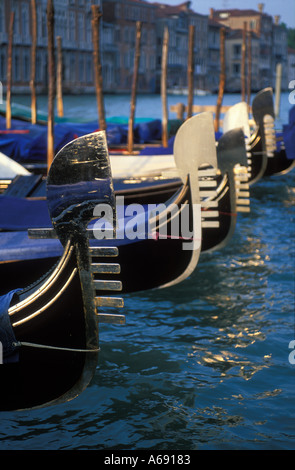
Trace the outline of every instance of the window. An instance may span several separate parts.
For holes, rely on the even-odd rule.
[[[23,58],[23,79],[24,81],[28,81],[29,80],[30,70],[30,65],[29,67],[30,61],[28,56],[26,53]]]
[[[86,40],[88,44],[92,43],[92,33],[91,20],[90,20],[88,15],[87,14],[86,27]]]
[[[70,57],[70,80],[73,84],[76,80],[76,59],[75,54],[71,54]]]
[[[256,28],[256,20],[251,20],[250,23],[250,29],[251,29],[255,30]]]
[[[2,3],[0,6],[0,33],[3,32],[4,32],[4,6]]]
[[[84,69],[84,57],[80,57],[79,60],[79,80],[80,82],[84,82],[84,76],[85,78]]]
[[[120,28],[116,28],[115,31],[115,42],[120,43],[121,41],[121,32]]]
[[[42,75],[42,60],[41,56],[37,54],[36,59],[36,80],[37,82],[41,82],[43,78]]]
[[[142,28],[142,44],[145,45],[147,44],[147,32],[146,28]]]
[[[80,43],[85,41],[85,18],[84,13],[78,13],[78,35]]]
[[[121,5],[117,4],[115,4],[115,17],[116,19],[120,18],[121,10]]]
[[[239,75],[240,73],[240,63],[234,63],[233,66],[233,74],[235,75]]]
[[[0,59],[0,80],[4,80],[6,77],[6,56],[4,52],[1,52]]]
[[[106,44],[113,44],[113,32],[111,28],[104,28],[103,31],[103,43]]]
[[[233,47],[233,52],[235,57],[236,57],[240,56],[241,52],[241,45],[239,44],[234,44]]]
[[[129,42],[129,28],[127,25],[124,29],[124,42],[127,43]]]
[[[18,52],[17,50],[14,56],[13,65],[13,79],[16,81],[20,80],[19,79],[20,70],[19,69],[19,59]]]
[[[142,51],[140,58],[139,67],[139,71],[143,74],[147,67],[147,62],[146,55],[144,51]]]
[[[92,74],[93,72],[93,63],[91,58],[87,58],[86,71],[86,79],[87,83],[91,83],[93,80]]]
[[[47,38],[47,22],[46,13],[43,12],[42,17],[42,36],[43,38]]]
[[[75,29],[76,31],[75,24],[75,12],[71,11],[70,10],[68,19],[69,25],[69,33],[68,37],[70,41],[75,41]]]
[[[29,35],[29,19],[28,4],[24,4],[24,3],[22,4],[21,19],[22,37],[25,38]]]
[[[124,61],[124,68],[128,68],[127,69],[130,67],[130,56],[128,52],[124,53],[123,59]]]
[[[19,8],[19,4],[18,2],[14,0],[12,4],[11,11],[14,11],[14,26],[13,24],[14,30],[14,35],[19,35],[20,31],[20,21]]]

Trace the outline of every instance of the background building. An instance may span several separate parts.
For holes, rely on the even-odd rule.
[[[55,22],[55,36],[61,36],[63,52],[63,83],[65,91],[78,92],[80,88],[93,87],[92,43],[91,22],[91,4],[100,4],[100,0],[54,0]],[[14,91],[28,90],[31,66],[31,0],[0,0],[0,79],[5,85],[7,69],[7,51],[8,35],[10,12],[14,11],[13,54],[12,61],[12,78]],[[37,26],[36,77],[37,90],[41,92],[47,90],[47,19],[46,12],[47,0],[36,0]]]
[[[293,80],[295,80],[295,49],[289,48],[288,49],[288,71],[287,75],[288,79],[288,85],[289,87],[289,83]],[[294,88],[295,87],[291,88],[294,89]]]
[[[243,38],[243,30],[239,29],[234,30],[228,30],[226,36],[225,47],[226,69],[226,91],[239,92],[241,89],[242,54]],[[259,72],[259,39],[255,33],[251,32],[251,45],[250,43],[251,51],[251,87],[253,91],[257,91],[261,89],[260,83],[261,83]],[[245,76],[247,81],[248,73],[248,63],[249,43],[246,35],[245,66]]]
[[[221,24],[227,27],[230,32],[227,40],[231,42],[233,47],[238,51],[238,44],[233,43],[233,36],[237,40],[238,33],[236,32],[243,30],[245,23],[248,31],[254,32],[253,40],[254,61],[253,68],[254,72],[253,83],[254,89],[260,89],[269,86],[275,86],[275,82],[276,66],[278,62],[282,63],[283,70],[282,77],[283,75],[282,88],[287,89],[287,31],[279,22],[280,17],[276,16],[274,19],[264,11],[264,3],[258,3],[258,11],[245,9],[228,9],[218,10],[210,9],[210,17]],[[232,72],[237,73],[238,65],[231,67],[232,64],[227,63],[228,76],[227,77],[227,91],[236,91],[236,81],[234,76],[232,76]],[[230,55],[226,60],[233,61],[231,49],[227,48]]]
[[[220,30],[222,26],[219,22],[216,21],[212,18],[208,18],[208,38],[207,61],[207,67],[206,88],[213,92],[217,92],[219,87],[219,80],[221,67],[220,60]]]
[[[99,4],[103,14],[101,22],[101,50],[104,92],[130,92],[131,88],[134,62],[136,21],[140,21],[142,26],[141,51],[138,84],[138,91],[147,93],[160,91],[160,85],[163,32],[166,25],[169,29],[168,70],[168,88],[176,90],[187,88],[187,72],[189,25],[195,25],[194,64],[194,74],[195,88],[216,92],[219,84],[220,64],[220,26],[226,26],[226,91],[240,91],[240,82],[242,31],[245,22],[251,32],[252,70],[252,86],[254,91],[267,86],[275,86],[276,63],[281,63],[283,68],[282,88],[287,90],[289,81],[288,67],[287,28],[280,24],[280,16],[273,18],[264,11],[263,4],[258,4],[258,10],[238,9],[208,10],[208,15],[202,15],[192,10],[190,0],[175,6],[157,2],[142,0],[54,0],[55,20],[55,37],[60,36],[62,40],[63,58],[63,84],[64,92],[74,93],[85,92],[93,92],[94,88],[92,31],[91,26],[91,4]],[[0,79],[5,89],[7,69],[7,54],[9,21],[11,10],[15,13],[14,26],[12,67],[13,93],[29,91],[31,64],[31,0],[0,0]],[[37,12],[37,42],[36,75],[37,89],[38,93],[47,91],[47,21],[46,12],[47,0],[36,0]]]
[[[167,87],[172,91],[184,90],[187,86],[189,35],[189,27],[194,25],[194,48],[193,52],[194,62],[194,84],[195,88],[204,89],[206,85],[208,36],[208,17],[194,12],[190,7],[192,2],[186,2],[177,6],[171,6],[164,4],[157,3],[153,4],[157,7],[156,14],[157,40],[157,83],[160,83],[162,47],[164,30],[167,26],[169,33],[168,58],[167,71]]]
[[[153,4],[144,1],[124,0],[102,0],[103,19],[102,56],[103,67],[111,68],[113,72],[109,78],[104,72],[104,84],[106,90],[131,91],[135,51],[136,25],[137,20],[141,22],[141,52],[138,81],[138,90],[149,92],[155,91],[156,67],[156,8]],[[106,27],[113,32],[109,34],[108,39],[112,38],[112,43],[110,40],[106,42]],[[111,57],[110,53],[112,48],[114,49]]]

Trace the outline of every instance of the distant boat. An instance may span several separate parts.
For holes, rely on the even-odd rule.
[[[268,87],[256,94],[252,103],[252,112],[254,124],[254,129],[250,130],[248,108],[246,102],[241,102],[236,104],[229,109],[225,116],[223,124],[223,131],[225,132],[231,129],[242,127],[245,135],[249,161],[249,171],[250,175],[249,182],[250,185],[255,183],[265,176],[277,175],[284,174],[291,171],[295,166],[295,161],[292,155],[294,144],[288,145],[286,150],[284,143],[284,138],[287,137],[287,132],[279,133],[275,131],[275,115],[273,101],[273,92],[272,88]],[[290,113],[289,124],[290,130],[292,126],[292,113]]]
[[[174,86],[176,87],[168,88],[167,91],[168,94],[177,95],[188,95],[188,88],[186,87],[182,87]],[[193,94],[196,96],[205,96],[213,94],[208,90],[200,89],[197,88],[196,90],[195,88]]]

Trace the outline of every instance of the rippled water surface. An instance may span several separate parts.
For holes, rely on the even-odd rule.
[[[202,450],[215,449],[295,449],[295,407],[294,386],[295,366],[289,363],[289,342],[295,338],[294,323],[294,230],[295,170],[289,174],[262,179],[251,188],[251,213],[239,214],[236,230],[229,244],[221,250],[208,254],[202,254],[196,270],[190,278],[176,287],[133,295],[125,297],[126,326],[102,326],[100,336],[102,350],[93,382],[83,394],[68,404],[30,412],[0,413],[0,449],[106,449]]]

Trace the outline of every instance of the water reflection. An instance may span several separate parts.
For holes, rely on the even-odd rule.
[[[125,297],[126,326],[100,325],[100,345],[102,350],[93,383],[80,397],[64,406],[23,413],[1,415],[0,448],[37,449],[172,449],[247,449],[294,448],[294,407],[292,378],[294,371],[288,362],[288,345],[294,334],[294,259],[291,253],[294,249],[294,175],[264,181],[251,190],[251,212],[239,217],[236,231],[229,245],[218,252],[202,255],[196,270],[188,280],[173,288],[146,292]]]

